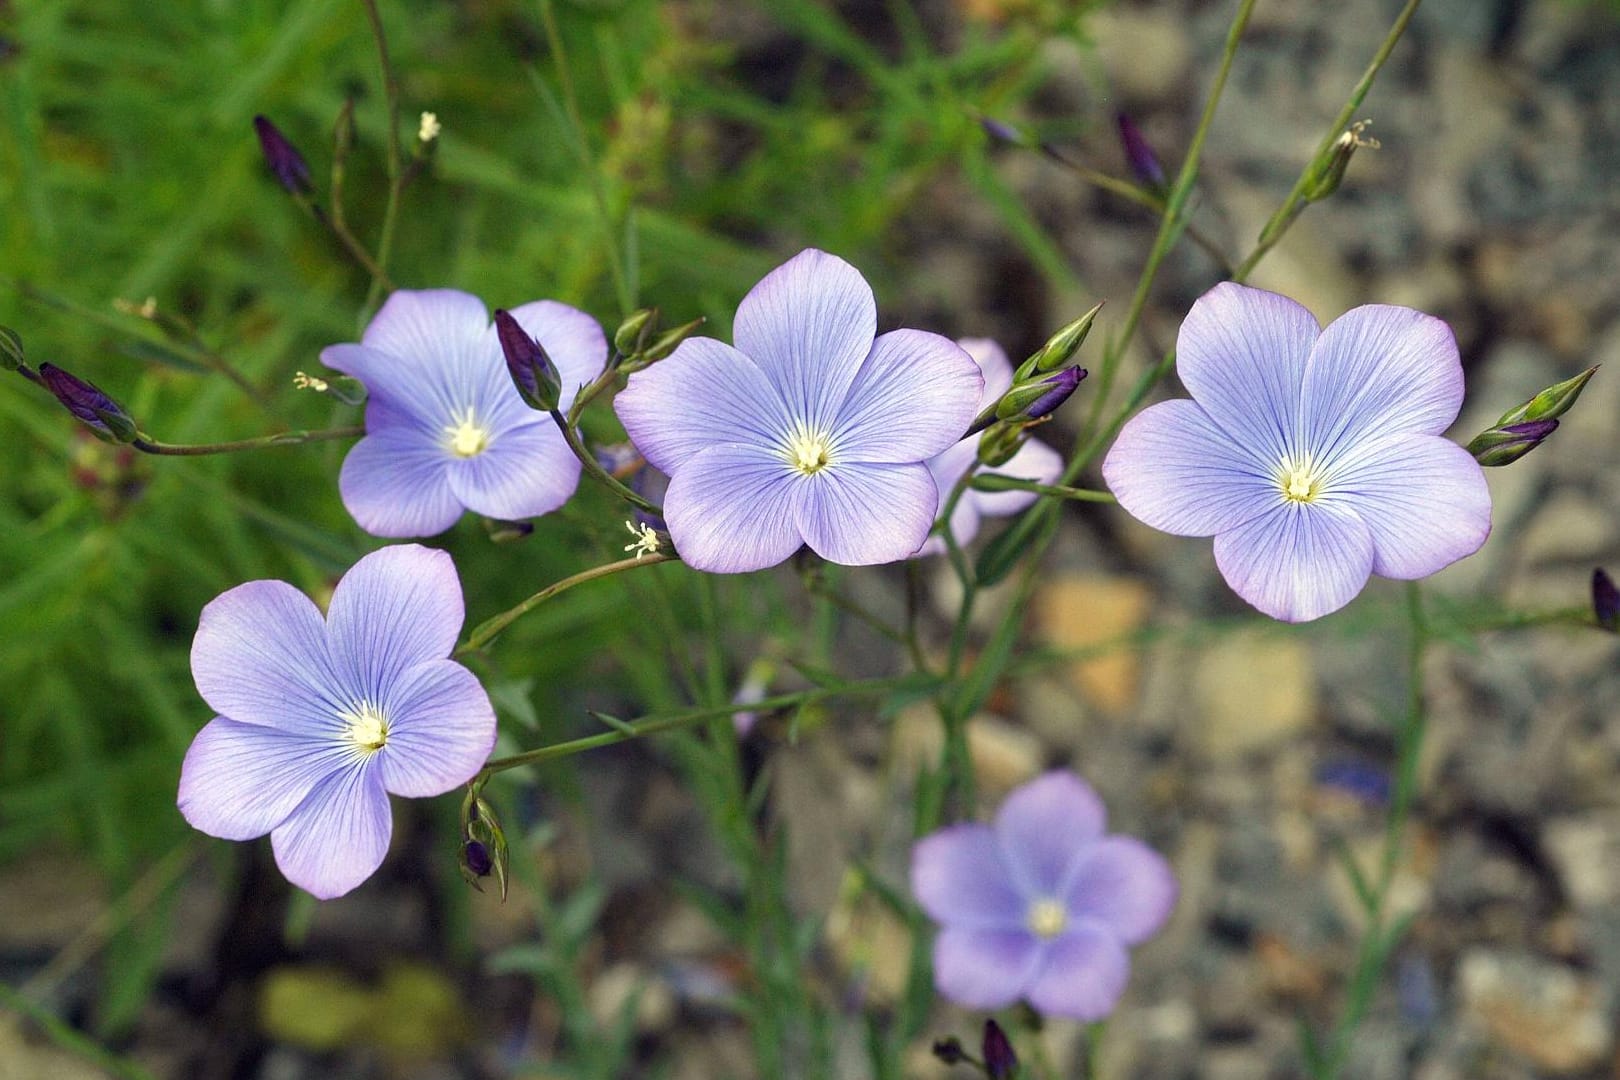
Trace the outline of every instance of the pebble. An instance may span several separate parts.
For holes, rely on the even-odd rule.
[[[1263,632],[1243,632],[1230,635],[1211,644],[1196,660],[1192,683],[1195,708],[1188,713],[1191,740],[1205,756],[1219,760],[1234,760],[1250,753],[1269,749],[1306,731],[1314,717],[1317,701],[1313,664],[1307,646],[1296,637]]]
[[[1573,1075],[1600,1065],[1614,1045],[1609,993],[1599,982],[1572,969],[1528,955],[1477,947],[1465,951],[1458,965],[1456,981],[1466,1018],[1484,1029],[1491,1041],[1528,1059],[1536,1067],[1551,1075]]]

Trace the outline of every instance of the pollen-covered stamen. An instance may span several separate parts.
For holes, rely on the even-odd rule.
[[[487,428],[478,423],[471,410],[456,418],[456,424],[446,426],[444,430],[446,446],[454,456],[462,458],[471,458],[485,451],[490,444],[491,436]]]
[[[1321,472],[1310,460],[1302,463],[1285,462],[1277,477],[1277,482],[1285,499],[1295,504],[1307,504],[1313,502],[1321,494],[1323,486],[1323,477]]]
[[[789,436],[783,448],[784,455],[793,469],[806,476],[814,475],[829,464],[832,456],[832,450],[829,436],[823,432],[799,429]]]
[[[387,743],[390,727],[389,721],[379,708],[368,702],[361,702],[352,711],[339,714],[345,725],[342,736],[354,752],[362,756],[368,756],[382,749]]]
[[[1068,913],[1066,908],[1061,902],[1051,899],[1040,899],[1031,904],[1026,917],[1026,923],[1030,931],[1044,939],[1054,938],[1066,929],[1068,921]]]

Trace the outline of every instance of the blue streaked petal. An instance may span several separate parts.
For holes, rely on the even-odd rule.
[[[1466,450],[1436,435],[1404,434],[1364,442],[1340,457],[1325,482],[1324,501],[1342,502],[1363,519],[1371,533],[1374,550],[1373,573],[1402,580],[1419,579],[1479,550],[1491,531],[1491,499],[1482,468]]]
[[[450,453],[441,441],[413,428],[387,427],[365,436],[347,454],[339,475],[340,495],[345,507],[358,524],[372,535],[393,538],[432,536],[452,527],[465,509],[452,491],[448,476]]]
[[[217,717],[198,733],[183,760],[177,806],[188,823],[206,834],[229,840],[247,840],[262,836],[279,826],[323,779],[345,766],[346,758],[339,743],[329,737],[318,737]]]
[[[1455,339],[1446,322],[1409,308],[1369,304],[1349,311],[1327,327],[1313,349],[1303,380],[1302,444],[1316,461],[1329,465],[1361,440],[1399,433],[1440,434],[1456,419],[1463,398],[1463,375]]]
[[[1168,862],[1158,853],[1131,837],[1106,835],[1088,846],[1073,871],[1065,900],[1067,908],[1076,919],[1090,919],[1105,926],[1126,945],[1139,944],[1158,932],[1172,913],[1178,894],[1177,882]]]
[[[1102,835],[1107,814],[1094,789],[1070,772],[1049,772],[1021,786],[1009,795],[997,813],[994,825],[1008,870],[1021,893],[1032,899],[1061,897],[1080,857],[1091,841]]]
[[[286,820],[271,832],[273,853],[286,879],[320,899],[331,899],[348,893],[374,873],[387,853],[392,829],[391,808],[378,770],[360,762],[336,771],[318,784]]]
[[[688,458],[670,480],[663,507],[670,535],[683,561],[697,569],[717,573],[737,573],[761,569],[785,561],[804,541],[795,519],[796,486],[804,481],[778,454],[753,446],[717,445]]]
[[[739,351],[711,338],[692,338],[682,342],[669,357],[631,376],[627,388],[616,397],[614,407],[631,440],[651,464],[672,476],[690,457],[721,444],[748,445],[763,449],[779,447],[797,425],[788,414],[780,394],[753,360]]]
[[[550,418],[531,412],[533,420],[497,433],[483,452],[468,458],[450,458],[446,471],[450,492],[468,510],[497,519],[514,521],[543,515],[562,507],[577,489],[581,465]]]
[[[1152,527],[1181,536],[1208,536],[1228,530],[1258,516],[1279,496],[1279,487],[1270,472],[1278,466],[1264,461],[1253,446],[1234,440],[1194,401],[1181,399],[1152,405],[1126,423],[1104,461],[1101,472],[1107,485],[1127,512]]]
[[[441,659],[416,666],[387,690],[382,702],[390,723],[387,745],[376,755],[385,788],[393,794],[412,797],[436,796],[470,780],[486,762],[496,739],[496,717],[490,701],[478,679],[461,664]]]
[[[819,430],[832,427],[848,394],[848,390],[876,337],[876,307],[872,290],[858,270],[840,258],[816,249],[807,249],[767,274],[742,300],[735,316],[733,336],[737,348],[753,360],[780,394],[792,418]]]
[[[978,412],[984,382],[978,366],[968,354],[948,338],[922,331],[903,329],[878,336],[849,389],[833,430],[833,447],[843,461],[903,463],[927,460],[958,442]]]
[[[1321,328],[1312,314],[1297,302],[1281,295],[1228,282],[1215,286],[1193,304],[1178,335],[1176,370],[1183,384],[1216,425],[1238,443],[1255,448],[1256,456],[1271,461],[1290,457],[1297,451],[1301,388],[1306,365]]]
[[[245,583],[220,595],[202,609],[191,653],[191,670],[200,695],[217,713],[242,723],[265,725],[311,736],[327,730],[336,707],[338,678],[328,649],[325,622],[312,600],[284,581],[262,580]]]
[[[464,603],[458,575],[449,553],[412,544],[385,547],[358,560],[336,586],[328,610],[328,638],[332,653],[344,674],[344,687],[356,699],[382,705],[393,688],[417,665],[445,659],[455,646],[464,618]]]
[[[795,510],[798,529],[805,543],[825,559],[845,565],[873,565],[903,560],[916,553],[926,540],[938,510],[938,494],[927,467],[920,463],[899,465],[844,462],[840,461],[807,478],[789,473],[797,483]]]
[[[1321,498],[1308,505],[1292,504],[1278,496],[1274,505],[1261,516],[1215,537],[1214,551],[1218,568],[1233,591],[1261,612],[1287,622],[1304,622],[1326,615],[1348,604],[1364,587],[1370,575],[1374,558],[1372,535],[1363,519],[1339,502]]]
[[[1012,386],[1014,369],[1005,351],[996,341],[986,338],[959,338],[957,344],[972,357],[980,369],[984,383],[980,404],[981,409],[1000,399]]]
[[[977,929],[1024,930],[1028,903],[1014,885],[1001,856],[999,841],[991,828],[981,824],[963,824],[942,829],[920,840],[913,849],[910,875],[911,891],[924,911],[937,922]]]
[[[940,930],[934,946],[934,978],[939,993],[959,1005],[971,1009],[998,1009],[1012,1004],[1024,995],[1043,963],[1046,948],[1034,934],[1023,930],[990,930],[951,926]]]

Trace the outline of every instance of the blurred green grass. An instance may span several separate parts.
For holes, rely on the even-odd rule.
[[[1040,9],[997,29],[968,23],[946,51],[902,0],[859,27],[817,0],[777,0],[757,6],[632,0],[557,5],[582,124],[571,127],[537,5],[499,0],[383,5],[410,139],[418,111],[434,110],[445,127],[435,169],[407,191],[390,272],[403,287],[458,286],[505,307],[545,295],[587,308],[612,327],[627,305],[656,301],[674,321],[702,314],[723,337],[736,299],[780,257],[809,243],[882,267],[886,232],[938,170],[962,168],[1049,271],[1063,266],[987,169],[975,115],[1020,97],[1038,80],[1037,42],[1076,29],[1074,11]],[[187,443],[355,421],[354,412],[290,389],[295,370],[319,371],[318,349],[357,336],[368,282],[266,176],[249,120],[264,112],[302,149],[324,189],[332,122],[346,97],[356,97],[359,144],[349,164],[348,218],[359,237],[374,245],[387,184],[381,168],[385,114],[374,47],[360,3],[347,0],[199,0],[160,6],[126,0],[19,0],[0,7],[0,108],[8,134],[0,147],[0,322],[22,332],[31,362],[52,361],[94,381],[128,405],[157,439]],[[187,649],[199,609],[217,593],[249,579],[278,576],[316,593],[375,542],[347,520],[335,492],[343,445],[321,444],[241,456],[127,461],[84,436],[34,385],[0,379],[0,698],[0,863],[42,849],[53,859],[92,859],[116,895],[157,857],[193,839],[172,803],[182,754],[208,712],[190,685]],[[570,593],[507,633],[488,676],[530,687],[533,715],[549,719],[647,645],[622,613],[641,587],[612,582]],[[440,540],[458,557],[473,622],[567,573],[619,551],[619,512],[592,494],[517,545],[493,546],[471,519]],[[98,1024],[111,1033],[130,1022],[154,973],[165,920],[115,940]],[[114,306],[147,300],[187,321],[268,396],[264,406],[180,357],[147,322]],[[640,673],[638,691],[652,702],[678,692]],[[598,164],[602,213],[580,147]],[[627,269],[615,283],[610,244]]]

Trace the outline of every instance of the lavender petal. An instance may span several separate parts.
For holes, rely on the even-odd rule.
[[[375,536],[394,538],[432,536],[451,528],[465,509],[452,491],[448,475],[450,456],[447,448],[413,428],[389,426],[366,436],[349,451],[340,470],[339,489],[345,508],[363,529]]]
[[[229,840],[247,840],[262,836],[281,825],[320,782],[343,765],[342,756],[334,753],[332,741],[217,716],[197,734],[184,758],[179,786],[178,808],[189,824],[207,834]]]
[[[940,931],[934,946],[934,979],[938,992],[958,1005],[972,1009],[999,1009],[1017,1001],[1040,970],[1046,949],[1034,934],[1023,930],[1012,931],[946,927]]]
[[[1079,862],[1071,879],[1065,903],[1072,916],[1102,923],[1126,945],[1138,944],[1155,934],[1164,924],[1174,907],[1178,893],[1177,881],[1166,859],[1134,838],[1108,835],[1089,847]]]
[[[391,809],[378,770],[363,764],[351,764],[324,779],[271,835],[276,863],[288,880],[320,899],[333,899],[350,891],[374,873],[386,855],[392,831]]]
[[[381,704],[390,690],[414,666],[447,658],[456,643],[464,618],[463,592],[450,554],[411,544],[390,546],[368,554],[355,563],[336,586],[328,608],[327,635],[332,654],[344,673],[346,688],[355,699]]]
[[[978,412],[984,380],[974,359],[950,339],[924,331],[901,329],[879,336],[851,385],[832,432],[832,442],[841,461],[902,463],[926,460],[958,442]]]
[[[1214,551],[1218,569],[1235,592],[1259,611],[1288,623],[1309,621],[1337,610],[1354,598],[1367,582],[1374,560],[1372,533],[1360,517],[1340,504],[1323,498],[1305,507],[1286,502],[1279,496],[1272,508],[1247,523],[1215,536]]]
[[[1106,823],[1106,811],[1095,791],[1071,772],[1049,772],[1014,790],[1002,804],[994,823],[1004,859],[1021,894],[1031,898],[1056,898],[1061,896],[1084,851],[1101,835]]]
[[[1233,528],[1259,515],[1279,496],[1277,482],[1269,474],[1270,465],[1256,456],[1254,448],[1228,435],[1197,402],[1179,399],[1150,406],[1126,423],[1104,461],[1101,472],[1109,489],[1129,513],[1151,527],[1181,536],[1210,536]]]
[[[1089,1022],[1100,1020],[1112,1012],[1129,979],[1129,960],[1124,947],[1113,934],[1099,927],[1080,925],[1047,944],[1044,967],[1031,982],[1027,995],[1030,1004],[1043,1015]]]
[[[845,565],[873,565],[904,560],[918,551],[926,540],[938,511],[939,495],[924,464],[876,464],[836,462],[810,478],[789,474],[796,484],[795,507],[797,527],[805,543],[826,560]]]
[[[496,717],[491,703],[479,680],[459,663],[441,659],[418,665],[392,685],[383,698],[383,710],[392,719],[386,746],[378,752],[377,763],[385,790],[401,796],[428,797],[444,793],[470,780],[486,762],[496,739]]]
[[[981,824],[963,824],[942,829],[918,841],[912,852],[910,879],[912,893],[924,911],[935,921],[954,926],[978,929],[1023,930],[1028,903],[1013,884],[1002,857],[999,843],[992,828]]]
[[[262,580],[245,583],[218,596],[202,609],[191,653],[191,669],[199,693],[216,712],[238,722],[272,727],[307,735],[325,730],[331,711],[330,688],[336,680],[335,669],[328,650],[324,620],[312,600],[283,581]]]
[[[670,480],[664,503],[665,518],[680,558],[695,569],[719,573],[738,573],[761,569],[785,561],[804,541],[794,517],[795,485],[805,480],[790,469],[784,459],[764,449],[750,446],[716,445],[687,459]]]

